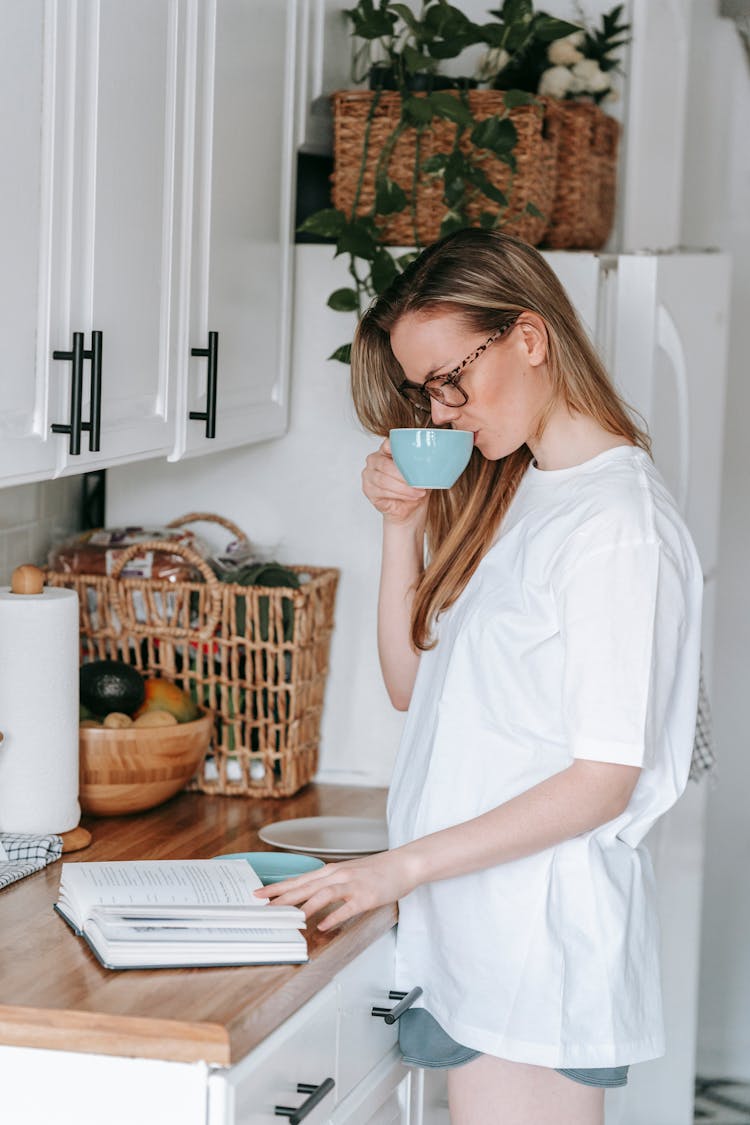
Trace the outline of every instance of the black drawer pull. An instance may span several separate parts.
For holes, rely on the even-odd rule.
[[[411,1007],[417,998],[422,995],[422,988],[417,986],[408,993],[393,991],[389,991],[388,995],[390,999],[401,1001],[391,1009],[376,1007],[371,1008],[371,1016],[384,1018],[386,1024],[394,1024],[406,1010]]]
[[[84,349],[84,333],[74,332],[72,351],[53,350],[53,359],[72,362],[70,409],[70,421],[66,424],[51,424],[51,432],[70,435],[69,450],[70,455],[81,455],[81,434],[86,430],[89,434],[89,450],[97,453],[100,449],[102,364],[102,346],[103,334],[99,332],[92,332],[92,345],[91,350]],[[90,421],[82,422],[83,376],[83,366],[86,359],[91,360],[90,397]]]
[[[290,1125],[299,1125],[326,1096],[333,1089],[335,1084],[334,1079],[329,1077],[324,1080],[319,1086],[305,1083],[298,1083],[296,1088],[298,1093],[305,1093],[309,1095],[302,1105],[296,1108],[281,1106],[274,1106],[274,1112],[276,1116],[288,1117]]]
[[[191,357],[204,357],[208,359],[207,373],[206,411],[189,411],[190,420],[200,420],[206,422],[205,437],[211,439],[215,438],[216,432],[217,390],[218,370],[218,332],[208,332],[208,348],[191,348]]]

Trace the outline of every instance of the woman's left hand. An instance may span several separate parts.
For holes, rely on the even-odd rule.
[[[335,902],[343,904],[317,925],[319,930],[326,931],[365,911],[397,901],[414,889],[416,882],[408,870],[409,866],[399,848],[354,860],[327,864],[318,870],[258,889],[254,893],[259,897],[266,897],[275,905],[294,905],[302,908],[307,918]]]

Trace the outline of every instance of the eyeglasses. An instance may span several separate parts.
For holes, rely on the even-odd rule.
[[[397,387],[398,392],[409,402],[420,411],[430,413],[433,399],[446,406],[458,409],[468,401],[468,396],[459,383],[467,367],[478,359],[494,341],[506,335],[519,319],[515,316],[501,328],[493,332],[489,338],[446,375],[441,374],[430,377],[422,385],[405,380]]]

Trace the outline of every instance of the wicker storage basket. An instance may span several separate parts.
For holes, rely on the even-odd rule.
[[[561,249],[600,249],[606,242],[612,228],[615,211],[618,143],[620,128],[619,123],[592,103],[563,102],[558,105],[560,119],[556,192],[549,225],[542,239],[544,246]]]
[[[503,228],[532,244],[538,244],[549,222],[554,199],[557,162],[557,107],[542,99],[546,109],[533,105],[517,107],[508,112],[519,136],[514,151],[517,167],[513,174],[508,166],[488,151],[482,167],[489,180],[508,196],[509,204]],[[332,204],[350,216],[360,174],[368,117],[376,95],[371,91],[349,90],[332,94],[334,118],[334,162]],[[442,178],[428,176],[420,171],[417,176],[416,218],[409,209],[378,220],[384,245],[410,246],[415,244],[415,220],[419,242],[425,245],[437,240],[445,210]],[[375,198],[375,170],[383,147],[400,120],[401,95],[395,92],[382,92],[375,107],[370,126],[368,153],[357,206],[357,215],[370,214]],[[415,173],[417,129],[408,127],[396,142],[386,171],[410,196]],[[422,132],[419,147],[419,166],[431,155],[451,150],[457,126],[444,119],[436,119]],[[469,107],[476,120],[483,120],[504,111],[504,95],[501,91],[483,90],[468,92]],[[477,221],[482,211],[498,212],[498,204],[483,196],[469,208],[471,217]],[[542,218],[526,212],[528,202],[540,210]],[[465,152],[473,147],[467,135],[461,142]]]
[[[207,760],[187,788],[215,794],[267,797],[291,796],[311,780],[317,768],[319,735],[338,575],[336,568],[288,567],[304,578],[299,588],[246,586],[220,582],[205,561],[189,547],[155,540],[134,545],[119,556],[110,576],[47,572],[47,584],[76,588],[81,604],[81,660],[116,659],[131,663],[144,673],[170,679],[215,714],[214,743]],[[159,549],[181,554],[203,575],[204,582],[171,582],[165,579],[119,578],[120,571],[131,557]],[[198,512],[172,522],[171,526],[206,520],[220,524],[244,542],[245,534],[228,520]]]

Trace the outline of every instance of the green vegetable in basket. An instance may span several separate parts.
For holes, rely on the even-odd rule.
[[[252,586],[299,589],[300,584],[298,574],[277,562],[261,562],[239,568],[235,573],[219,572],[218,576],[222,581],[248,587]],[[284,640],[288,642],[293,639],[294,619],[294,607],[291,599],[285,597],[282,601],[282,613]],[[260,595],[258,602],[260,640],[269,640],[269,597]],[[238,632],[244,635],[246,630],[246,598],[238,594],[236,608]]]

